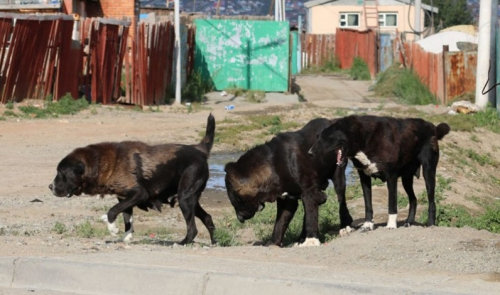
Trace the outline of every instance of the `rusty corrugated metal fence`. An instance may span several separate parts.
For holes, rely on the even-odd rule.
[[[26,98],[44,99],[51,94],[56,101],[69,92],[75,99],[83,95],[93,103],[109,104],[119,102],[143,105],[164,104],[172,77],[173,68],[174,34],[173,26],[169,21],[152,24],[139,24],[134,40],[129,40],[129,30],[130,22],[103,18],[92,18],[75,21],[71,15],[32,15],[0,13],[0,104],[12,101],[20,101]],[[188,42],[194,43],[194,29],[189,29],[188,34]],[[192,57],[188,57],[188,74],[192,68]],[[188,44],[188,54],[192,54],[193,44]],[[75,31],[79,32],[80,39],[76,37]]]
[[[320,67],[324,66],[327,62],[332,60],[335,56],[335,34],[300,34],[301,50],[302,57],[301,60],[301,68],[316,67]]]
[[[77,88],[79,72],[77,72],[80,48],[72,43],[73,17],[65,15],[49,15],[45,16],[19,15],[0,13],[0,102],[5,103],[11,101],[17,102],[27,98],[45,99],[50,93],[56,98],[69,92],[73,95],[77,95]]]
[[[353,62],[356,57],[360,57],[366,62],[373,78],[377,74],[378,64],[378,54],[377,45],[378,39],[376,31],[372,30],[362,31],[343,29],[338,28],[336,32],[336,38],[335,53],[340,62],[341,69],[347,69],[351,68]]]

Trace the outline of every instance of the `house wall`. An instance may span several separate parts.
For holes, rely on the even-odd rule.
[[[309,22],[310,27],[308,32],[314,34],[335,34],[336,30],[339,26],[340,13],[349,12],[360,13],[360,26],[355,28],[353,27],[349,29],[366,30],[366,26],[363,11],[363,6],[353,5],[346,6],[340,5],[321,5],[310,8]],[[412,34],[412,28],[418,30],[413,26],[415,18],[415,11],[414,6],[403,5],[387,6],[378,5],[378,9],[379,13],[387,12],[396,13],[398,14],[398,25],[396,29],[392,27],[388,28],[380,27],[380,32],[393,32],[397,29],[400,33],[409,32],[406,34],[407,40],[414,40],[414,34]],[[421,26],[420,31],[422,31],[424,27],[424,19],[425,13],[422,8],[421,17]]]

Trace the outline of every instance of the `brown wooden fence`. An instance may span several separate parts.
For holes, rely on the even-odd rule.
[[[27,98],[43,99],[50,94],[57,98],[68,92],[76,96],[79,73],[78,68],[81,58],[79,46],[74,46],[72,39],[73,17],[62,15],[35,16],[29,15],[16,15],[0,13],[0,102],[5,103],[9,101],[17,102]],[[14,17],[16,22],[14,27]]]
[[[115,102],[121,95],[121,78],[123,61],[127,50],[128,33],[130,22],[112,20],[98,18],[96,19],[87,19],[83,21],[82,26],[84,34],[82,34],[82,44],[88,43],[88,47],[84,51],[88,53],[85,59],[85,66],[82,70],[83,78],[80,84],[85,91],[85,95],[93,103],[98,103],[107,104]]]
[[[99,18],[81,20],[76,23],[79,28],[80,38],[75,40],[73,17],[65,15],[49,16],[12,14],[0,13],[0,103],[11,101],[20,101],[26,98],[44,99],[50,94],[56,101],[68,92],[75,98],[83,95],[92,102],[106,104],[121,102],[142,105],[163,104],[172,80],[173,66],[174,34],[173,25],[169,22],[150,24],[141,23],[133,41],[128,43],[130,22]],[[188,29],[188,42],[194,43],[194,30]],[[187,57],[188,75],[192,67],[192,58]],[[193,54],[193,44],[189,44],[186,54]]]
[[[334,58],[335,52],[335,35],[331,34],[301,34],[301,42],[302,60],[301,68],[316,67],[320,67],[324,66],[326,62],[330,61]]]
[[[405,43],[400,56],[400,62],[415,72],[421,80],[438,99],[443,104],[447,104],[457,96],[467,92],[474,92],[475,90],[477,55],[477,51],[465,52],[461,51],[457,52],[448,52],[447,47],[443,47],[443,53],[436,54],[436,53],[427,52],[416,43]]]
[[[341,69],[347,69],[351,68],[353,62],[356,57],[362,58],[368,65],[370,72],[373,78],[377,73],[378,65],[377,33],[373,30],[361,31],[345,29],[337,29],[336,34],[336,38],[335,53],[340,62]]]
[[[126,68],[125,73],[126,79],[126,93],[125,98],[122,102],[130,103],[140,105],[153,105],[163,104],[167,95],[168,87],[171,83],[172,75],[172,66],[174,47],[174,26],[169,22],[159,22],[152,24],[140,23],[138,27],[137,36],[133,42],[130,59],[126,59]]]

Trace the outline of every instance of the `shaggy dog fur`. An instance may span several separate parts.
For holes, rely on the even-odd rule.
[[[107,142],[94,144],[76,149],[61,160],[57,167],[57,174],[53,182],[49,187],[53,194],[58,197],[69,197],[82,194],[95,195],[113,194],[118,197],[119,203],[112,207],[102,219],[107,222],[110,233],[115,236],[118,232],[115,222],[118,214],[123,213],[125,224],[125,234],[122,240],[129,241],[133,232],[132,219],[133,207],[137,207],[144,210],[153,209],[160,211],[163,204],[169,204],[173,207],[176,197],[178,201],[187,225],[187,236],[179,243],[183,244],[192,242],[197,233],[194,217],[198,217],[208,229],[212,242],[215,242],[213,235],[215,229],[211,216],[204,211],[199,203],[200,196],[206,185],[209,175],[207,160],[213,144],[215,128],[215,118],[210,114],[207,121],[206,135],[198,145],[165,144],[157,145],[148,145],[140,141]]]
[[[344,199],[345,189],[345,177],[344,170],[330,164],[335,159],[321,158],[313,159],[307,153],[321,131],[332,123],[326,119],[316,119],[311,121],[300,130],[295,132],[280,133],[271,140],[248,151],[235,162],[228,163],[225,167],[226,174],[225,181],[229,198],[236,212],[237,218],[242,222],[253,217],[257,211],[261,210],[266,202],[277,202],[277,215],[271,243],[280,246],[288,226],[298,207],[298,199],[302,200],[305,211],[304,226],[299,240],[302,246],[308,246],[319,245],[318,232],[318,206],[326,202],[327,196],[323,191],[328,185],[328,179],[333,179],[339,199]],[[352,221],[344,202],[341,206],[342,223],[349,225]]]
[[[349,158],[358,170],[365,202],[365,222],[361,229],[368,230],[373,229],[373,216],[371,186],[371,177],[378,178],[387,183],[389,197],[388,206],[389,216],[387,228],[397,228],[397,179],[401,177],[404,188],[409,198],[409,213],[404,226],[412,225],[415,220],[417,201],[413,188],[413,177],[418,176],[420,167],[422,167],[428,198],[428,226],[435,225],[436,208],[434,199],[436,170],[439,158],[439,148],[438,141],[450,132],[450,128],[445,122],[438,125],[416,118],[401,119],[389,117],[365,116],[349,116],[339,120],[324,130],[310,152],[317,158],[330,157],[331,153],[337,155],[337,166],[344,166]]]

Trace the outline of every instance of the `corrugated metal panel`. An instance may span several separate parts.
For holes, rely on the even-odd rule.
[[[159,22],[152,24],[140,23],[137,28],[137,32],[132,46],[131,57],[125,61],[126,75],[126,96],[122,101],[128,103],[139,105],[156,105],[163,104],[167,95],[168,87],[171,83],[174,45],[174,26],[169,22]]]
[[[205,20],[199,19],[194,21],[196,26],[196,41],[195,68],[201,71],[204,78],[211,79],[217,90],[221,90],[234,87],[246,89],[268,91],[287,91],[289,79],[289,22],[256,21],[244,20]]]
[[[393,46],[391,36],[391,34],[379,34],[380,42],[380,51],[379,53],[380,59],[379,61],[380,71],[384,71],[388,68],[393,64]]]
[[[377,35],[374,30],[362,31],[343,29],[338,28],[336,32],[336,39],[335,52],[340,61],[340,65],[342,69],[347,69],[351,68],[354,58],[359,57],[363,59],[368,65],[372,78],[376,75],[378,67]]]
[[[446,90],[446,99],[444,103],[448,102],[457,96],[467,92],[474,92],[476,88],[477,52],[445,52],[445,68]]]
[[[68,92],[76,95],[78,90],[77,83],[80,71],[76,70],[72,65],[73,61],[71,42],[73,18],[65,15],[47,16],[10,14],[2,13],[0,17],[0,27],[1,57],[0,64],[1,74],[0,85],[1,93],[0,102],[5,103],[9,101],[20,101],[26,98],[44,99],[48,95],[53,93],[56,100]],[[17,19],[14,27],[13,19]]]
[[[326,62],[334,58],[335,52],[335,34],[301,34],[301,40],[302,60],[301,68],[316,67],[320,67],[324,66]]]

